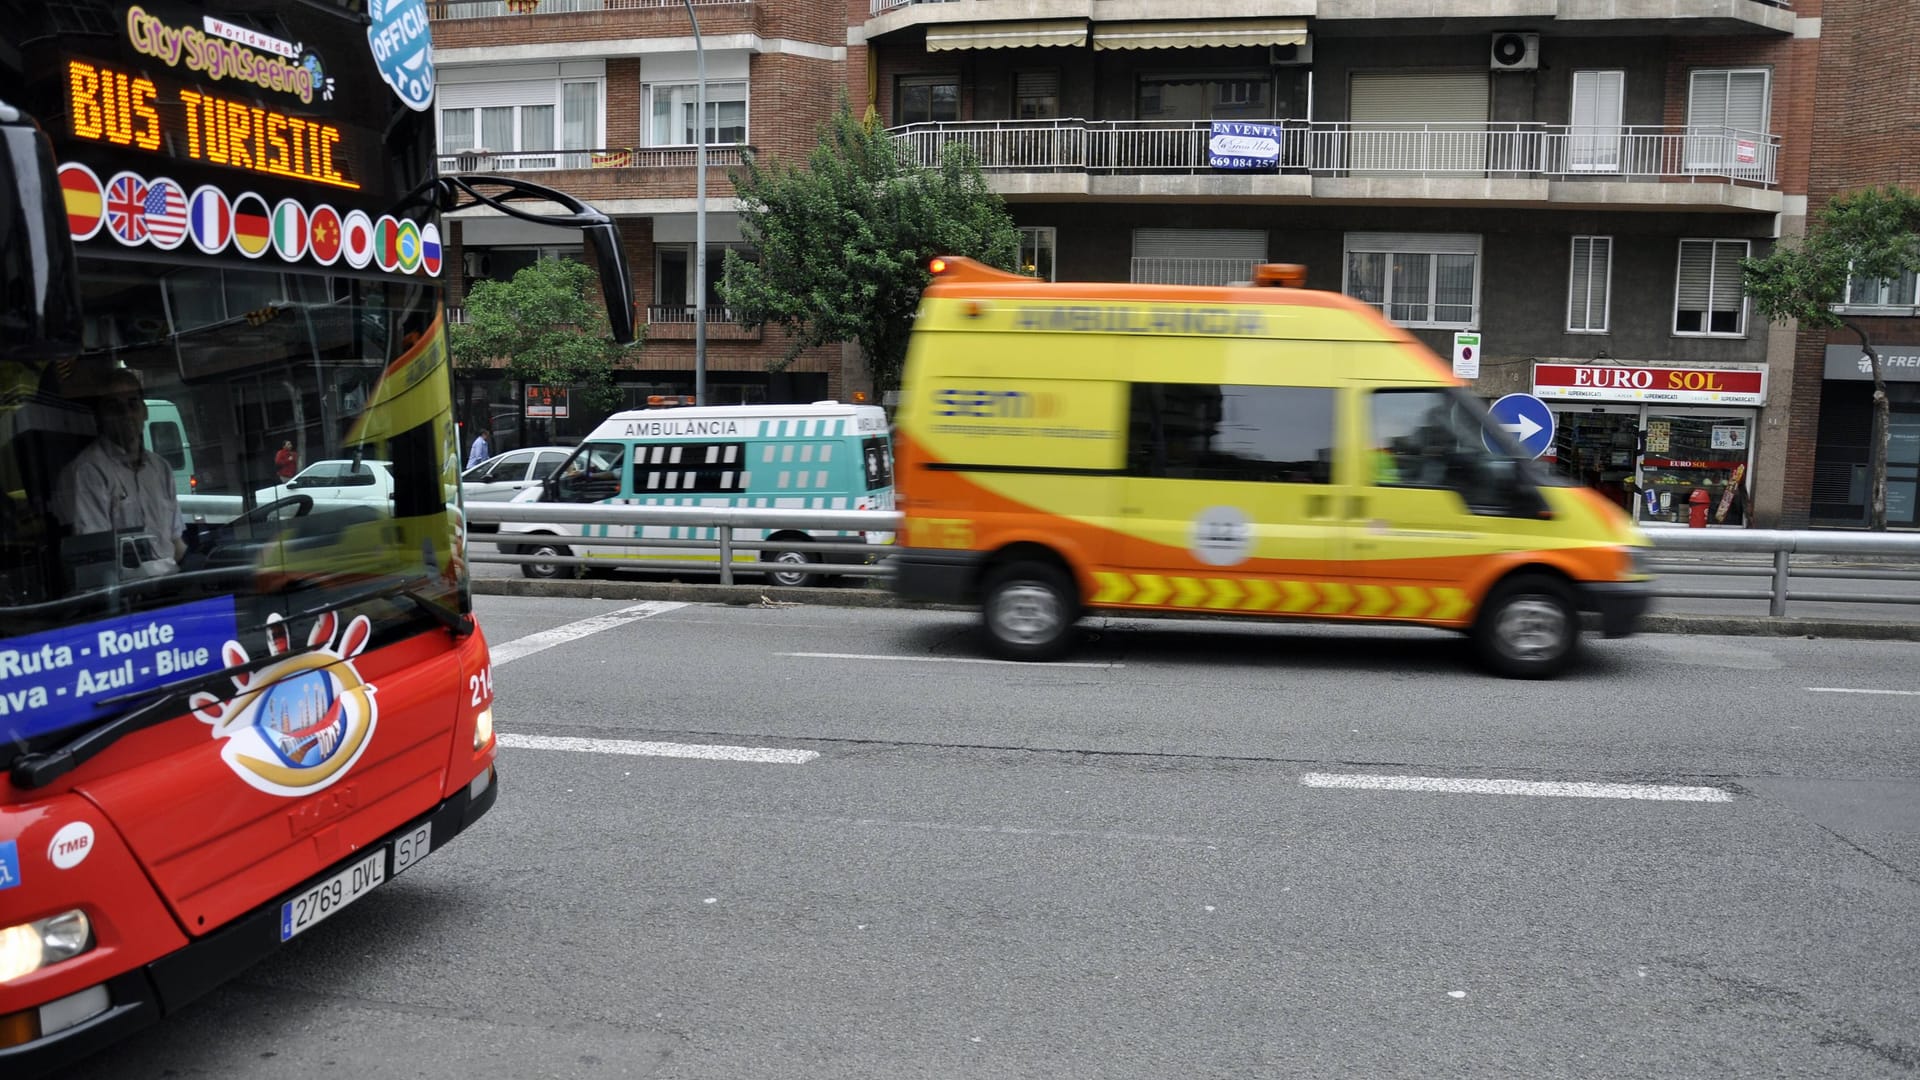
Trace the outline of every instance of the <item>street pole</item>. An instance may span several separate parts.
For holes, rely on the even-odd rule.
[[[707,405],[706,386],[707,317],[706,283],[707,261],[706,212],[707,156],[705,133],[706,119],[706,71],[702,38],[691,0],[683,0],[691,23],[696,53],[696,166],[695,373],[695,405]]]

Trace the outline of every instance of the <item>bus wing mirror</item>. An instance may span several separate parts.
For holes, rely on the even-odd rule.
[[[78,289],[78,271],[52,146],[33,119],[0,100],[0,234],[9,238],[0,247],[0,287],[4,287],[5,303],[0,305],[0,359],[24,362],[42,361],[77,355],[82,347],[82,320]]]

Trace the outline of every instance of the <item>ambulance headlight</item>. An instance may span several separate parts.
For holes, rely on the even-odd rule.
[[[0,983],[16,979],[49,965],[77,956],[92,946],[91,924],[83,911],[76,909],[52,917],[0,929]]]
[[[489,744],[494,738],[494,720],[492,707],[480,711],[476,718],[474,732],[473,748],[477,751]]]

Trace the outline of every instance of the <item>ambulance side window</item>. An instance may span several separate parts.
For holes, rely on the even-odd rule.
[[[635,446],[634,489],[635,494],[676,493],[730,493],[744,490],[748,487],[747,457],[743,443],[663,443]]]
[[[1472,512],[1506,515],[1533,507],[1531,472],[1515,455],[1497,455],[1487,450],[1484,408],[1463,391],[1454,389],[1376,390],[1370,400],[1371,446],[1367,480],[1376,486],[1445,489],[1457,492]],[[1504,435],[1494,434],[1495,441],[1504,441]]]
[[[1160,383],[1137,383],[1132,385],[1127,470],[1132,475],[1180,479],[1326,484],[1331,480],[1335,391],[1329,388]]]
[[[617,497],[621,494],[626,459],[625,446],[613,443],[588,443],[582,445],[568,460],[554,479],[557,502],[589,503]]]

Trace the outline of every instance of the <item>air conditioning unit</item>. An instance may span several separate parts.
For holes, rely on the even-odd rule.
[[[1270,46],[1270,65],[1275,66],[1293,66],[1306,65],[1312,63],[1312,45],[1310,38],[1297,44]]]
[[[464,254],[465,277],[470,279],[477,278],[490,278],[492,272],[490,255],[486,253],[469,251]]]
[[[1534,70],[1538,68],[1540,37],[1538,33],[1504,32],[1492,35],[1490,54],[1490,69],[1495,70]]]

